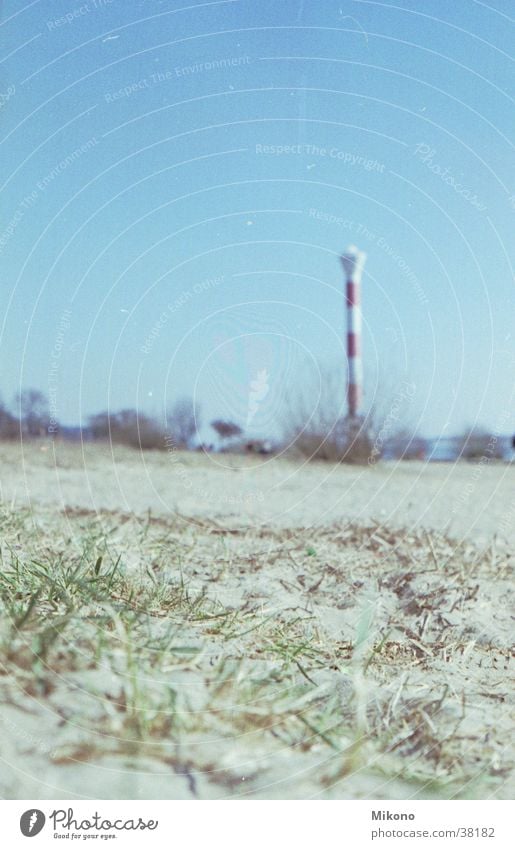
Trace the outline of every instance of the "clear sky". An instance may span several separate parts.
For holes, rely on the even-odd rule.
[[[224,2],[109,0],[4,0],[2,7],[0,73],[1,203],[0,243],[2,316],[0,391],[8,402],[21,386],[36,386],[51,396],[54,413],[65,423],[77,423],[98,410],[134,406],[157,414],[178,395],[193,394],[207,417],[230,417],[246,425],[252,381],[268,389],[249,427],[257,432],[273,431],[283,414],[284,397],[299,390],[316,399],[321,374],[339,368],[345,383],[345,312],[340,254],[350,242],[367,252],[363,286],[366,405],[387,406],[409,380],[411,394],[402,414],[425,435],[449,434],[475,422],[508,433],[515,429],[515,297],[513,270],[515,202],[514,141],[513,4],[510,0],[399,0],[395,3],[366,0],[231,0]]]

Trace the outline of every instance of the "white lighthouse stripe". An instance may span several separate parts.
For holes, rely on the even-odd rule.
[[[361,335],[362,325],[362,313],[360,308],[356,307],[348,307],[347,324],[348,332],[351,332],[357,335]]]
[[[349,383],[357,384],[361,386],[363,378],[363,369],[361,357],[348,357],[348,365]]]

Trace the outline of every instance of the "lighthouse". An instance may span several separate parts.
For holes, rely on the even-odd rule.
[[[350,419],[356,419],[361,410],[363,394],[363,372],[361,338],[362,334],[361,283],[362,273],[366,258],[366,254],[351,244],[341,258],[346,277],[347,338],[348,382],[347,390],[348,414]]]

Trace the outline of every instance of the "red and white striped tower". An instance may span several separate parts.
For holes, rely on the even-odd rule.
[[[361,407],[363,391],[363,372],[361,346],[362,315],[361,310],[361,280],[366,254],[352,245],[347,248],[345,255],[341,257],[346,276],[347,329],[348,385],[348,412],[350,418],[355,418],[359,413]]]

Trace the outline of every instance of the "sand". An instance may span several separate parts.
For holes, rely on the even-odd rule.
[[[1,446],[3,542],[6,597],[18,580],[9,615],[23,622],[17,631],[4,616],[0,719],[4,726],[0,794],[7,798],[511,798],[514,791],[513,586],[512,547],[515,530],[515,471],[507,464],[383,464],[368,468],[307,464],[291,459],[147,453],[96,446],[36,444],[24,448],[21,469],[18,448]],[[67,603],[38,595],[35,613],[25,620],[24,605],[40,579],[40,563],[48,565]],[[66,600],[84,589],[98,570],[99,586],[76,607]],[[120,561],[120,584],[102,583],[105,564]],[[55,616],[61,624],[46,647],[47,631]],[[43,662],[34,667],[34,645],[44,645]],[[166,629],[176,628],[170,648]]]
[[[1,497],[5,503],[47,505],[62,509],[70,506],[94,511],[111,510],[168,517],[177,512],[187,516],[207,516],[233,524],[307,528],[352,519],[363,522],[373,519],[395,527],[425,528],[446,532],[456,539],[474,539],[477,544],[487,544],[496,537],[500,543],[515,542],[515,465],[500,462],[448,463],[397,462],[358,467],[298,461],[287,458],[250,458],[216,454],[140,452],[116,447],[89,445],[28,445],[20,453],[11,447],[0,447]]]

